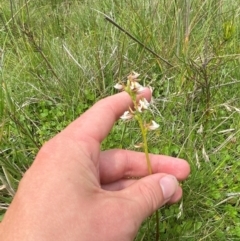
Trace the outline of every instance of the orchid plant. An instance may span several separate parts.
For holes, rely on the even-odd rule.
[[[150,104],[145,98],[137,99],[137,95],[143,91],[144,90],[144,86],[143,86],[138,82],[141,81],[137,78],[141,75],[133,71],[132,72],[128,77],[126,83],[118,83],[113,87],[116,89],[120,91],[126,91],[130,96],[132,100],[133,104],[133,109],[129,106],[129,110],[125,111],[121,117],[120,118],[121,120],[126,121],[134,120],[135,119],[138,123],[141,132],[142,138],[142,143],[135,145],[136,148],[142,148],[145,154],[148,172],[149,175],[152,174],[152,169],[149,154],[147,138],[147,135],[149,131],[153,131],[159,128],[159,124],[158,124],[153,120],[149,121],[151,122],[146,122],[144,119],[143,112],[147,111],[149,109],[150,105]],[[158,213],[156,210],[156,240],[159,240],[159,222]]]

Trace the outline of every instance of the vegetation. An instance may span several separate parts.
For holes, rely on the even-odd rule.
[[[123,1],[106,0],[102,1],[92,0],[41,0],[37,1],[25,0],[2,0],[0,4],[0,178],[0,213],[2,218],[14,195],[20,179],[33,160],[42,144],[61,130],[98,100],[116,92],[113,87],[118,81],[124,80],[132,69],[142,75],[145,85],[151,85],[154,89],[154,102],[151,110],[160,130],[149,136],[149,148],[151,152],[181,157],[189,161],[192,171],[188,180],[183,183],[184,195],[182,203],[160,209],[160,236],[162,240],[240,240],[240,143],[240,73],[239,69],[240,61],[240,9],[239,0],[189,0],[181,1],[167,0],[159,1],[155,0]],[[119,121],[102,145],[103,150],[115,147],[134,149],[134,145],[140,138],[140,133],[131,130],[136,128],[135,124],[126,125]],[[155,240],[155,218],[149,218],[142,226],[135,240]],[[112,24],[117,23],[122,29]]]

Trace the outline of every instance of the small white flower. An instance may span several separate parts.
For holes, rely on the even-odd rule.
[[[133,118],[133,113],[132,113],[129,111],[125,111],[124,114],[119,118],[123,120],[125,120],[123,121],[129,120]]]
[[[148,108],[150,104],[144,97],[143,99],[139,100],[138,111],[141,112],[143,111],[141,110],[145,110],[148,109]]]
[[[157,130],[155,129],[159,128],[159,124],[156,123],[156,122],[152,120],[151,125],[148,126],[148,129],[151,130]]]
[[[129,80],[132,81],[137,81],[137,78],[141,75],[137,73],[138,72],[133,71],[132,72],[128,77]]]
[[[142,92],[145,88],[140,84],[138,82],[132,81],[130,84],[130,88],[133,92],[134,91],[138,93]]]
[[[118,82],[115,86],[114,84],[114,88],[118,90],[123,90],[124,89],[124,85],[123,85],[119,83]]]
[[[134,71],[132,71],[132,75],[131,73],[133,79],[137,79],[140,75],[140,74]]]
[[[145,87],[141,85],[140,85],[137,90],[138,95],[139,94],[144,90],[145,90]]]

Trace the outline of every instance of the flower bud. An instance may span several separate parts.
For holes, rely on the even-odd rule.
[[[158,124],[154,121],[153,120],[150,122],[152,123],[147,126],[148,130],[157,130],[155,129],[159,128],[159,124]]]
[[[124,114],[119,118],[123,120],[125,120],[123,121],[129,120],[133,118],[133,113],[132,113],[129,111],[125,111]]]
[[[138,109],[139,112],[143,112],[141,111],[144,110],[148,109],[148,108],[150,104],[144,97],[143,99],[139,100]]]
[[[123,90],[124,89],[124,85],[119,83],[118,82],[115,86],[114,84],[114,88],[118,90]]]

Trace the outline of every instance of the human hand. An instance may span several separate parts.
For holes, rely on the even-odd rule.
[[[188,163],[180,159],[158,155],[150,155],[153,175],[148,175],[144,153],[118,149],[100,152],[100,144],[110,131],[114,123],[131,104],[131,99],[127,93],[123,92],[101,100],[42,147],[33,163],[20,182],[18,190],[0,226],[0,240],[8,241],[23,240],[46,241],[50,240],[93,241],[99,240],[104,241],[112,240],[127,241],[133,240],[143,220],[164,204],[177,202],[182,197],[182,190],[177,181],[186,179],[190,171]],[[146,89],[140,94],[150,100],[150,91]],[[143,177],[137,181],[128,177]]]

